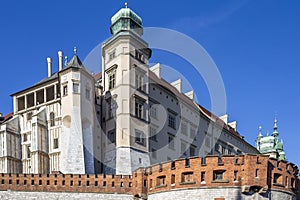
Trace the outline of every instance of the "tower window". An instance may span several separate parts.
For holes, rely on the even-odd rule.
[[[175,149],[175,142],[174,139],[176,137],[170,134],[168,134],[168,147],[173,150]]]
[[[55,116],[54,112],[51,112],[50,115],[50,124],[51,128],[53,126],[55,126]]]
[[[54,138],[53,143],[53,149],[58,149],[59,145],[58,138]]]
[[[108,80],[109,80],[108,84],[108,88],[109,90],[115,88],[116,80],[116,71],[114,70],[109,73],[108,74]]]
[[[144,119],[144,103],[141,101],[137,99],[136,98],[135,105],[135,115],[137,118]]]
[[[168,118],[168,126],[174,129],[176,129],[176,118],[173,114],[169,113]]]
[[[145,135],[142,131],[135,129],[135,142],[143,146],[146,146],[146,139]]]
[[[78,94],[79,92],[79,84],[77,83],[73,83],[73,93],[74,93]]]
[[[86,99],[89,100],[90,100],[90,89],[86,88],[85,93]]]
[[[68,86],[66,85],[64,86],[63,87],[63,96],[67,96],[68,94]]]
[[[116,130],[114,129],[108,132],[108,139],[110,143],[115,143],[116,141]]]

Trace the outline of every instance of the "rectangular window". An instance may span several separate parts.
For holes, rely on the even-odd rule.
[[[113,130],[109,131],[108,134],[108,139],[110,143],[115,143],[116,141],[116,132],[114,128]]]
[[[18,111],[25,109],[25,97],[23,96],[24,97],[20,97],[16,100],[19,100],[17,101],[18,103]]]
[[[28,112],[26,116],[27,116],[27,120],[31,120],[32,118],[33,113],[32,112]]]
[[[196,156],[196,146],[192,145],[190,145],[190,157],[195,156]]]
[[[191,126],[190,131],[190,138],[194,139],[196,135],[196,131],[194,127],[193,129]]]
[[[27,158],[30,158],[31,156],[30,147],[28,146],[26,146],[26,154]]]
[[[144,74],[143,74],[140,72],[136,71],[135,78],[135,83],[136,89],[143,91],[144,91]]]
[[[135,116],[140,119],[144,119],[144,110],[143,106],[144,108],[143,102],[136,99],[135,102]]]
[[[171,179],[171,184],[175,184],[175,174],[172,174]]]
[[[116,80],[116,71],[115,70],[111,71],[108,75],[108,82],[109,80],[108,84],[108,88],[109,90],[115,88]]]
[[[181,182],[184,183],[188,183],[193,182],[193,172],[184,172],[186,173],[182,173],[182,178]]]
[[[146,146],[146,142],[145,142],[146,140],[145,135],[142,131],[135,129],[135,142],[141,145]]]
[[[142,53],[137,50],[135,52],[135,58],[140,61],[143,62],[144,62],[144,57]]]
[[[57,142],[59,142],[58,139],[59,138],[54,138],[53,143],[53,149],[58,149],[59,147],[59,143]]]
[[[182,153],[185,157],[187,154],[186,153],[187,147],[187,143],[185,141],[181,141],[181,155]]]
[[[47,88],[46,89],[46,101],[50,101],[54,99],[55,97],[54,90],[54,86],[54,85]]]
[[[205,145],[206,147],[210,147],[210,137],[206,135],[205,140]]]
[[[187,135],[188,134],[187,130],[188,132],[187,128],[187,124],[183,122],[181,124],[181,132],[183,135]]]
[[[169,113],[168,118],[168,126],[174,129],[176,129],[176,118],[173,114]]]
[[[223,145],[222,148],[222,154],[226,154],[226,149]]]
[[[66,85],[64,86],[63,87],[63,96],[67,96],[68,94],[68,86]]]
[[[86,88],[85,92],[85,96],[87,100],[90,100],[90,89]]]
[[[27,134],[24,134],[23,137],[23,142],[26,142],[27,140]]]
[[[114,51],[110,53],[109,56],[109,60],[111,60],[116,57],[115,51]]]
[[[234,171],[234,181],[237,181],[237,177],[238,171]]]
[[[174,137],[176,137],[170,134],[168,134],[168,147],[173,150],[175,150],[175,144]]]
[[[166,176],[160,176],[158,177],[157,178],[156,185],[159,186],[165,186],[166,184],[166,180],[165,182]]]
[[[255,177],[259,177],[259,169],[256,169],[255,176]]]
[[[152,156],[155,160],[157,158],[157,154],[156,149],[152,148]]]
[[[79,84],[77,83],[73,83],[73,93],[74,93],[78,94],[79,92]]]
[[[201,182],[205,181],[205,172],[201,172]]]
[[[217,142],[215,145],[215,151],[218,152],[219,152],[219,144]]]
[[[30,93],[32,94],[29,94],[26,96],[27,100],[27,108],[29,108],[33,106],[34,106],[34,93]]]
[[[152,137],[150,137],[152,141],[157,141],[157,137],[156,136],[157,132],[156,128],[152,127],[150,127],[150,136]]]
[[[152,118],[157,119],[157,106],[156,105],[152,105],[150,109],[150,115]]]
[[[37,97],[36,102],[37,100],[36,104],[38,105],[44,103],[44,89],[37,91],[36,94],[36,99]]]
[[[214,177],[213,175],[214,180],[223,180],[224,171],[214,171],[213,173]]]

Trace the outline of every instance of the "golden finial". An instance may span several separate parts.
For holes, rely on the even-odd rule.
[[[128,8],[128,2],[125,2],[125,7]]]

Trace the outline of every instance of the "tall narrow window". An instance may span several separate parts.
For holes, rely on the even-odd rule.
[[[116,80],[116,71],[114,70],[108,73],[108,88],[109,90],[115,88]]]
[[[176,118],[173,114],[169,113],[168,118],[168,126],[174,129],[176,129]]]
[[[168,134],[168,147],[173,150],[175,150],[175,145],[174,136],[170,134]]]
[[[201,172],[201,182],[204,182],[205,180],[205,172]]]
[[[74,93],[78,94],[79,92],[79,84],[77,83],[73,83],[73,93]]]
[[[237,181],[237,177],[238,171],[235,170],[234,173],[234,181]]]
[[[85,92],[85,96],[87,100],[90,100],[90,89],[86,88]]]
[[[135,116],[140,119],[144,119],[145,118],[144,115],[144,102],[138,99],[135,99]]]
[[[55,98],[54,89],[54,84],[53,86],[47,87],[46,90],[46,101],[50,101],[54,99]]]
[[[185,157],[186,155],[187,143],[185,141],[181,141],[181,155],[182,153]]]
[[[53,149],[58,149],[59,147],[59,145],[58,138],[54,138],[53,143]]]
[[[55,126],[55,116],[54,112],[51,112],[50,115],[50,124],[51,128],[53,126]]]
[[[66,85],[64,86],[63,87],[63,96],[67,96],[68,94],[68,86]]]
[[[114,129],[108,132],[108,139],[110,143],[115,143],[116,141],[116,130]]]

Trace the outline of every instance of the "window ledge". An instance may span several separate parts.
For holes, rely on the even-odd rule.
[[[273,183],[274,186],[283,187],[285,186],[283,184]]]
[[[229,180],[213,180],[212,183],[229,183]]]
[[[188,181],[190,182],[181,182],[180,185],[184,185],[195,184],[197,182],[193,181]]]
[[[163,188],[168,186],[165,184],[157,186],[154,188]]]

